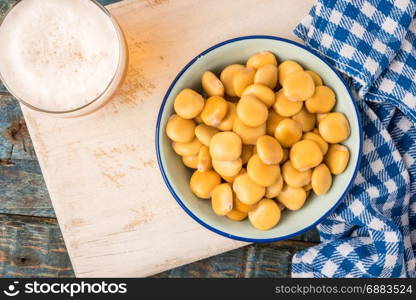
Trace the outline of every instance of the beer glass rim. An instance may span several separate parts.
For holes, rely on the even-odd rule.
[[[6,88],[19,102],[32,109],[41,112],[51,114],[62,114],[73,113],[81,110],[93,104],[99,100],[110,88],[113,84],[116,79],[119,72],[119,68],[124,64],[123,60],[123,50],[121,45],[125,43],[124,37],[122,32],[117,22],[110,12],[101,4],[95,0],[86,0],[95,4],[110,20],[116,33],[119,44],[119,57],[116,71],[114,73],[110,81],[102,92],[96,97],[84,105],[68,110],[57,111],[44,109],[33,105],[27,102],[13,93],[4,78],[0,71],[0,79],[3,84]],[[17,0],[6,12],[3,17],[0,21],[0,28],[8,15],[18,4],[25,0]]]

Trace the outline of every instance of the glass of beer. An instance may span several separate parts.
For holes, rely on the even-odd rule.
[[[7,13],[0,25],[0,78],[7,89],[24,105],[35,110],[53,115],[65,117],[73,117],[90,113],[105,104],[111,97],[123,81],[127,67],[127,48],[124,36],[117,22],[103,6],[94,0],[20,0]]]

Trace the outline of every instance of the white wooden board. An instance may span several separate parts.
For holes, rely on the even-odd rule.
[[[83,117],[71,119],[61,119],[43,115],[22,107],[75,272],[77,277],[101,277],[146,276],[245,245],[217,235],[200,226],[184,213],[165,187],[156,162],[154,141],[156,118],[163,97],[171,81],[185,64],[200,52],[214,44],[233,37],[254,34],[275,35],[293,39],[292,30],[313,4],[313,0],[292,1],[282,0],[244,0],[234,1],[212,0],[128,0],[109,6],[110,10],[118,20],[126,35],[129,48],[130,64],[126,81],[114,99],[100,110]]]

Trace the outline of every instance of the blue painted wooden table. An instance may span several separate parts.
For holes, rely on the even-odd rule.
[[[74,275],[71,265],[37,160],[18,102],[8,92],[0,81],[0,276],[7,277],[70,277]],[[269,244],[252,245],[184,266],[156,275],[158,277],[286,277],[290,275],[290,264],[291,258],[296,251],[316,244],[320,240],[316,230],[311,230],[305,234],[287,241]],[[9,8],[17,0],[0,0],[0,21]],[[118,2],[115,0],[100,0],[103,5]],[[158,0],[142,0],[150,2]]]

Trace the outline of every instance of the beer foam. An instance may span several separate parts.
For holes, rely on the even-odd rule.
[[[90,0],[22,0],[8,14],[0,27],[0,73],[7,87],[17,97],[37,108],[52,111],[67,111],[86,105],[104,92],[112,80],[117,71],[120,54],[120,48],[119,37],[112,21],[103,10]]]

